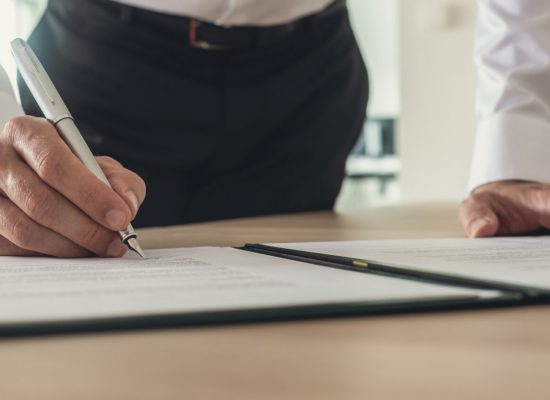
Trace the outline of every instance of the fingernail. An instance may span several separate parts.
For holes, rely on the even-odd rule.
[[[139,201],[136,194],[131,190],[128,190],[126,193],[131,202],[132,203],[134,216],[136,214],[139,207]]]
[[[126,221],[126,214],[123,212],[119,210],[114,209],[107,212],[106,219],[107,217],[107,222],[110,228],[114,230],[121,229],[124,225]]]
[[[484,218],[477,218],[469,224],[468,230],[470,235],[474,235],[480,231],[483,228],[489,224],[488,220]]]
[[[113,257],[119,257],[123,256],[126,252],[127,248],[122,242],[119,238],[115,238],[110,244],[107,251],[108,256]]]

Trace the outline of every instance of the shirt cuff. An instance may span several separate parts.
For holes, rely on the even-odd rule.
[[[550,183],[550,122],[542,121],[529,116],[511,115],[501,115],[482,120],[479,124],[475,140],[471,171],[468,189],[471,191],[484,184],[502,180],[519,180],[534,181],[544,183]]]

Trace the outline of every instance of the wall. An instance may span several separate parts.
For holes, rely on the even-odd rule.
[[[368,111],[369,117],[390,118],[397,118],[400,112],[400,74],[399,51],[399,0],[348,0],[351,20],[357,39],[369,71],[370,79],[370,97]],[[388,184],[375,179],[346,179],[336,205],[337,211],[350,212],[376,205],[384,205],[400,202],[400,188],[394,181]],[[370,159],[367,163],[373,168],[376,160]],[[381,160],[383,169],[387,164],[387,160]],[[348,162],[348,172],[353,169]]]
[[[399,41],[398,0],[348,0],[352,24],[371,76],[371,97],[369,105],[369,115],[378,117],[395,116],[399,113],[400,102],[399,71]]]
[[[402,162],[402,171],[400,180],[402,200],[408,202],[431,200],[457,200],[465,195],[475,126],[474,106],[475,72],[472,60],[475,5],[472,0],[400,0],[400,34],[401,108],[398,142],[398,147]]]

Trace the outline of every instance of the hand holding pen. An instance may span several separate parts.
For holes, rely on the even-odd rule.
[[[0,136],[0,230],[0,255],[36,255],[41,254],[62,257],[82,257],[92,255],[115,257],[123,255],[127,250],[116,231],[125,228],[137,212],[145,194],[145,185],[138,176],[122,167],[110,158],[97,158],[114,189],[108,187],[94,176],[80,161],[63,141],[55,129],[47,120],[33,117],[17,117],[8,122]]]
[[[136,174],[124,168],[114,160],[107,157],[88,157],[85,164],[82,159],[86,157],[85,149],[75,149],[75,141],[62,140],[60,129],[71,135],[70,113],[62,117],[69,125],[55,128],[52,121],[31,117],[17,117],[9,121],[0,136],[0,255],[47,255],[63,257],[81,257],[93,254],[101,256],[116,257],[123,255],[127,250],[126,244],[131,240],[140,249],[130,222],[135,216],[145,196],[145,183]],[[93,164],[97,166],[95,170],[89,167]]]

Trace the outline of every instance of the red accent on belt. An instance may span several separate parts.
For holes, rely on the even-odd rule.
[[[193,45],[196,43],[197,37],[197,27],[196,20],[194,19],[190,19],[189,22],[189,29],[188,34],[189,44]]]

